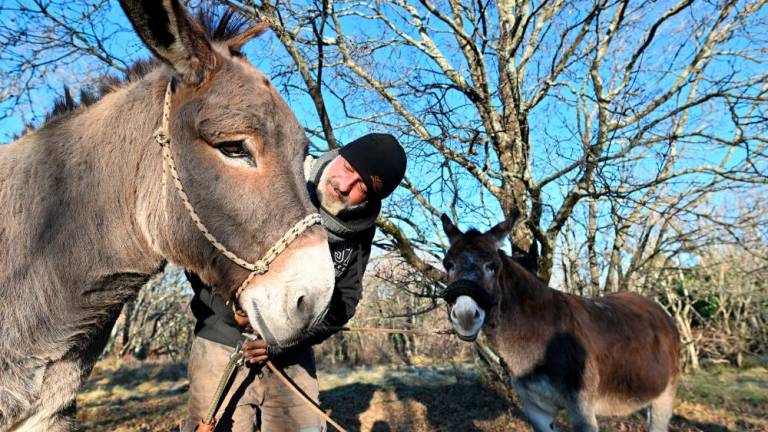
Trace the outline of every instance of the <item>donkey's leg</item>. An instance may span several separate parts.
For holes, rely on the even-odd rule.
[[[653,400],[650,407],[648,429],[651,432],[666,432],[668,429],[668,425],[673,413],[675,391],[676,389],[676,383],[670,383],[663,393]]]
[[[574,402],[570,403],[567,409],[574,432],[598,432],[599,429],[594,408],[589,404],[577,398]]]
[[[599,430],[598,424],[594,413],[589,414],[585,413],[575,414],[570,414],[571,422],[574,432],[598,432]]]
[[[11,432],[69,432],[74,430],[75,414],[75,402],[73,399],[70,406],[64,408],[58,412],[52,414],[46,411],[43,406],[43,411],[39,411],[10,429]]]
[[[60,360],[48,365],[43,378],[41,396],[30,409],[31,415],[10,429],[10,431],[38,432],[68,432],[74,429],[74,425],[76,406],[75,400],[82,378],[81,366],[78,362],[69,360]]]
[[[557,407],[536,398],[528,392],[518,392],[521,403],[521,407],[536,432],[557,432],[554,422],[558,411]]]

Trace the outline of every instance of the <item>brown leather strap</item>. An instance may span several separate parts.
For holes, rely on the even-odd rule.
[[[335,421],[312,400],[305,395],[297,386],[296,384],[291,381],[284,375],[283,371],[279,370],[271,361],[267,360],[266,363],[267,367],[277,376],[280,381],[301,399],[314,411],[323,418],[340,432],[348,432],[340,424]]]
[[[197,428],[197,432],[213,432],[215,428],[216,424],[216,421],[214,420],[209,424],[205,423],[204,419],[201,419],[199,423]]]

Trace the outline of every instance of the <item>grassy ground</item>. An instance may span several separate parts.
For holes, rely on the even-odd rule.
[[[507,391],[496,384],[489,384],[469,367],[438,368],[432,367],[375,367],[355,370],[337,370],[320,374],[322,404],[334,418],[351,431],[479,431],[531,431],[513,398],[509,399]],[[183,415],[187,385],[184,366],[176,364],[153,362],[125,362],[110,359],[99,363],[78,399],[78,417],[85,431],[173,431]],[[678,402],[670,431],[768,431],[768,370],[762,365],[742,370],[720,368],[684,376],[678,392]],[[633,417],[600,419],[602,431],[642,431],[644,422],[642,416],[636,413]]]

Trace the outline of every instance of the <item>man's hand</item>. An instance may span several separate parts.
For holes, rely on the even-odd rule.
[[[263,364],[269,359],[268,346],[264,340],[259,338],[254,340],[249,340],[243,344],[243,351],[247,362],[251,364]]]
[[[248,340],[242,346],[245,359],[249,364],[260,364],[264,363],[270,358],[267,350],[268,346],[266,342],[259,337],[258,339]],[[247,316],[244,312],[239,311],[234,313],[234,319],[238,326],[242,328],[245,333],[254,333]]]
[[[238,311],[234,313],[234,319],[236,323],[244,332],[249,333],[253,333],[253,329],[250,325],[250,321],[245,313],[246,312]]]

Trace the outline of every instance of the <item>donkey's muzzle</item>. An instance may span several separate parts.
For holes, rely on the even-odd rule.
[[[273,339],[271,343],[281,346],[287,346],[300,339],[306,331],[322,319],[327,310],[333,293],[334,283],[334,268],[325,232],[319,231],[313,235],[306,235],[296,241],[283,253],[279,255],[267,273],[254,277],[244,289],[239,299],[241,305],[247,314],[253,328],[267,340]]]
[[[497,304],[496,298],[490,295],[481,285],[474,281],[467,279],[460,279],[450,284],[444,292],[442,297],[449,304],[454,304],[459,296],[467,296],[473,299],[479,307],[486,311]]]

